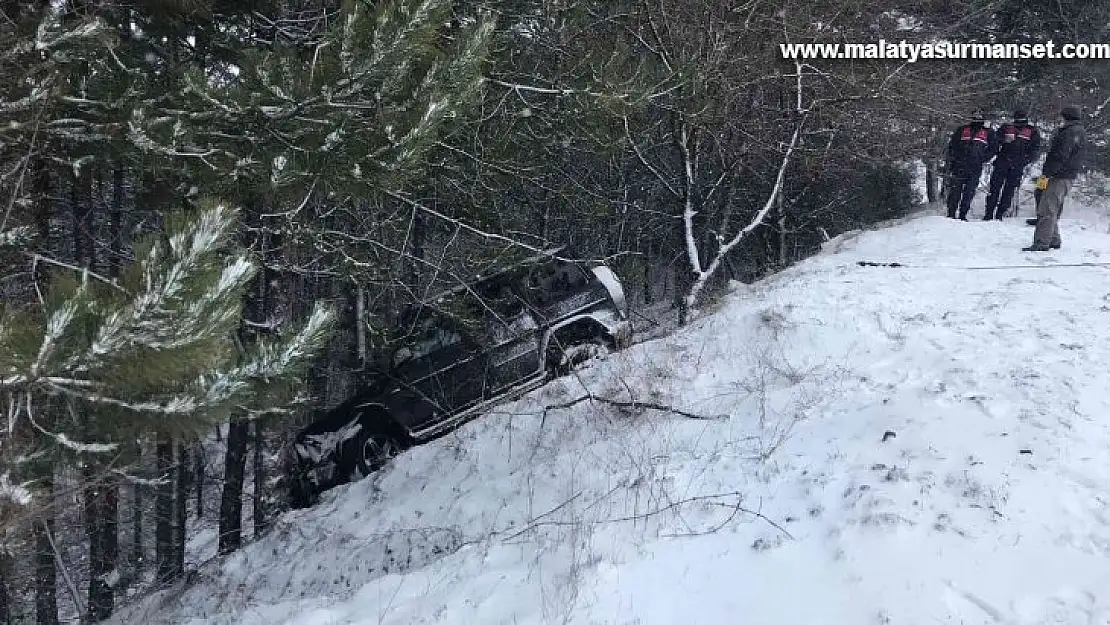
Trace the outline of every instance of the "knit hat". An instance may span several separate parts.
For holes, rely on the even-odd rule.
[[[1066,105],[1061,111],[1061,116],[1066,120],[1073,121],[1077,121],[1081,119],[1082,113],[1081,108],[1076,105]]]
[[[1028,121],[1028,115],[1025,109],[1019,108],[1013,112],[1013,117],[1014,121],[1023,122]]]

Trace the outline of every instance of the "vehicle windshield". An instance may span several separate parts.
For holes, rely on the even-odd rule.
[[[569,294],[578,292],[587,287],[590,281],[586,271],[580,267],[571,263],[561,262],[551,262],[535,266],[528,274],[524,281],[525,286],[529,300],[541,306],[547,306],[559,300]]]

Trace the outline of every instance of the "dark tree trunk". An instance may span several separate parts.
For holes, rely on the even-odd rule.
[[[178,443],[176,467],[174,471],[176,479],[175,515],[176,532],[175,537],[174,564],[175,575],[180,576],[184,574],[185,550],[188,536],[187,521],[187,498],[190,479],[190,470],[187,447],[184,443]]]
[[[676,245],[673,249],[684,250],[676,258],[672,259],[673,288],[672,303],[678,314],[678,324],[683,326],[687,323],[690,312],[687,305],[686,296],[694,282],[694,277],[686,251],[684,223],[680,220],[676,220],[675,231]]]
[[[34,522],[33,533],[35,548],[35,591],[36,625],[58,625],[57,584],[57,563],[50,537],[54,530],[53,507],[49,506],[44,517]],[[43,491],[49,493],[53,492],[53,479],[42,485]]]
[[[122,165],[118,165],[113,169],[112,197],[109,215],[109,225],[110,247],[115,254],[109,263],[111,276],[115,277],[119,275],[119,269],[122,264],[119,254],[123,248],[122,232],[123,228],[124,172]]]
[[[159,438],[156,447],[157,476],[159,480],[155,493],[155,545],[157,576],[160,581],[168,581],[174,577],[174,561],[173,494],[172,471],[173,459],[173,441],[166,438]]]
[[[13,570],[14,564],[12,556],[5,551],[0,551],[0,624],[5,625],[13,625],[12,606],[12,598],[11,583],[13,579]]]
[[[929,156],[926,160],[926,189],[927,201],[931,203],[938,201],[940,197],[939,188],[938,159]]]
[[[135,580],[141,579],[143,570],[144,558],[143,521],[143,511],[144,501],[143,486],[139,484],[134,484],[132,500],[132,528],[131,551],[130,557],[131,561],[132,574]]]
[[[34,184],[35,190],[36,209],[34,214],[35,228],[42,245],[52,250],[51,235],[51,217],[53,213],[51,175],[47,166],[40,161],[36,163]]]
[[[219,528],[219,554],[226,554],[236,550],[242,545],[242,495],[245,476],[247,449],[249,438],[249,420],[236,418],[229,423],[227,441],[224,481],[221,497]]]
[[[36,621],[37,625],[58,625],[57,582],[57,564],[48,532],[52,533],[54,529],[54,483],[53,466],[48,464],[36,468],[36,476],[41,492],[49,505],[45,507],[40,517],[33,522],[31,534],[34,546],[34,586]],[[36,196],[35,227],[43,245],[50,249],[55,248],[51,233],[51,219],[54,213],[52,180],[49,168],[40,159],[35,170],[35,192]],[[48,274],[36,277],[41,281]]]
[[[78,265],[83,267],[94,268],[96,261],[92,220],[93,210],[92,177],[91,172],[84,170],[75,178],[72,193],[74,257]]]
[[[86,608],[86,619],[90,622],[96,622],[106,619],[112,612],[114,605],[115,566],[118,554],[118,543],[116,539],[118,504],[118,486],[95,463],[87,462],[82,469],[86,532],[89,545],[89,581]],[[94,173],[88,169],[84,169],[75,177],[72,194],[74,260],[79,267],[95,268],[96,253],[93,235],[93,215],[95,203],[93,191]]]
[[[265,533],[270,525],[269,495],[266,491],[265,485],[266,473],[264,460],[265,456],[265,443],[263,422],[260,418],[254,421],[253,444],[253,475],[254,485],[253,508],[253,535],[256,539]]]
[[[784,192],[780,192],[775,199],[775,226],[777,238],[776,246],[777,262],[778,269],[780,270],[786,267],[789,259],[788,248],[787,216],[785,208]]]
[[[204,513],[203,502],[203,495],[205,480],[205,466],[203,448],[199,442],[194,449],[194,478],[196,497],[196,515],[198,520],[202,518]]]
[[[98,622],[110,617],[114,607],[114,587],[118,580],[116,566],[118,551],[117,528],[118,502],[118,488],[110,476],[98,473],[97,465],[89,464],[84,467],[86,526],[90,549],[89,554],[89,581],[87,605],[87,621]]]
[[[226,554],[237,550],[242,544],[242,524],[243,490],[245,479],[247,455],[251,437],[249,419],[241,418],[232,418],[228,426],[223,487],[221,492],[218,553]],[[255,278],[244,304],[244,318],[254,320],[265,320],[271,311],[268,305],[268,295],[270,280],[274,277],[271,271],[265,269],[260,276]],[[254,340],[257,330],[243,326],[239,332],[240,344],[248,344]],[[254,212],[257,206],[255,198],[247,198],[245,204],[252,220],[258,219]],[[270,254],[269,245],[273,242],[264,239],[259,242],[264,258]]]

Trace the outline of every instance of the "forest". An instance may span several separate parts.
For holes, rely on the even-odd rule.
[[[564,245],[620,274],[634,311],[665,310],[682,326],[733,281],[752,282],[808,257],[839,233],[900,217],[939,197],[945,148],[950,132],[979,107],[1000,121],[1022,106],[1046,134],[1056,127],[1062,104],[1081,104],[1094,149],[1090,167],[1104,168],[1110,66],[1105,60],[784,60],[778,44],[816,42],[1106,42],[1110,3],[1045,0],[517,0],[474,2],[459,0],[0,0],[0,402],[7,424],[0,436],[0,625],[100,622],[131,597],[189,577],[185,545],[208,531],[220,557],[263,535],[289,506],[283,450],[297,429],[350,396],[381,353],[401,307],[508,260]],[[913,186],[916,167],[925,170],[924,189]]]

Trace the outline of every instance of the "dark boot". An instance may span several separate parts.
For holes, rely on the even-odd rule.
[[[1031,225],[1034,226],[1038,223],[1038,219],[1036,218],[1030,218],[1026,220],[1027,225]]]
[[[983,216],[982,221],[989,221],[995,218],[989,213],[987,213]]]
[[[1059,243],[1054,243],[1049,246],[1051,250],[1052,249],[1059,249],[1061,248],[1061,244]]]
[[[1022,248],[1022,251],[1029,252],[1045,252],[1050,250],[1050,247],[1035,244],[1028,247]]]

